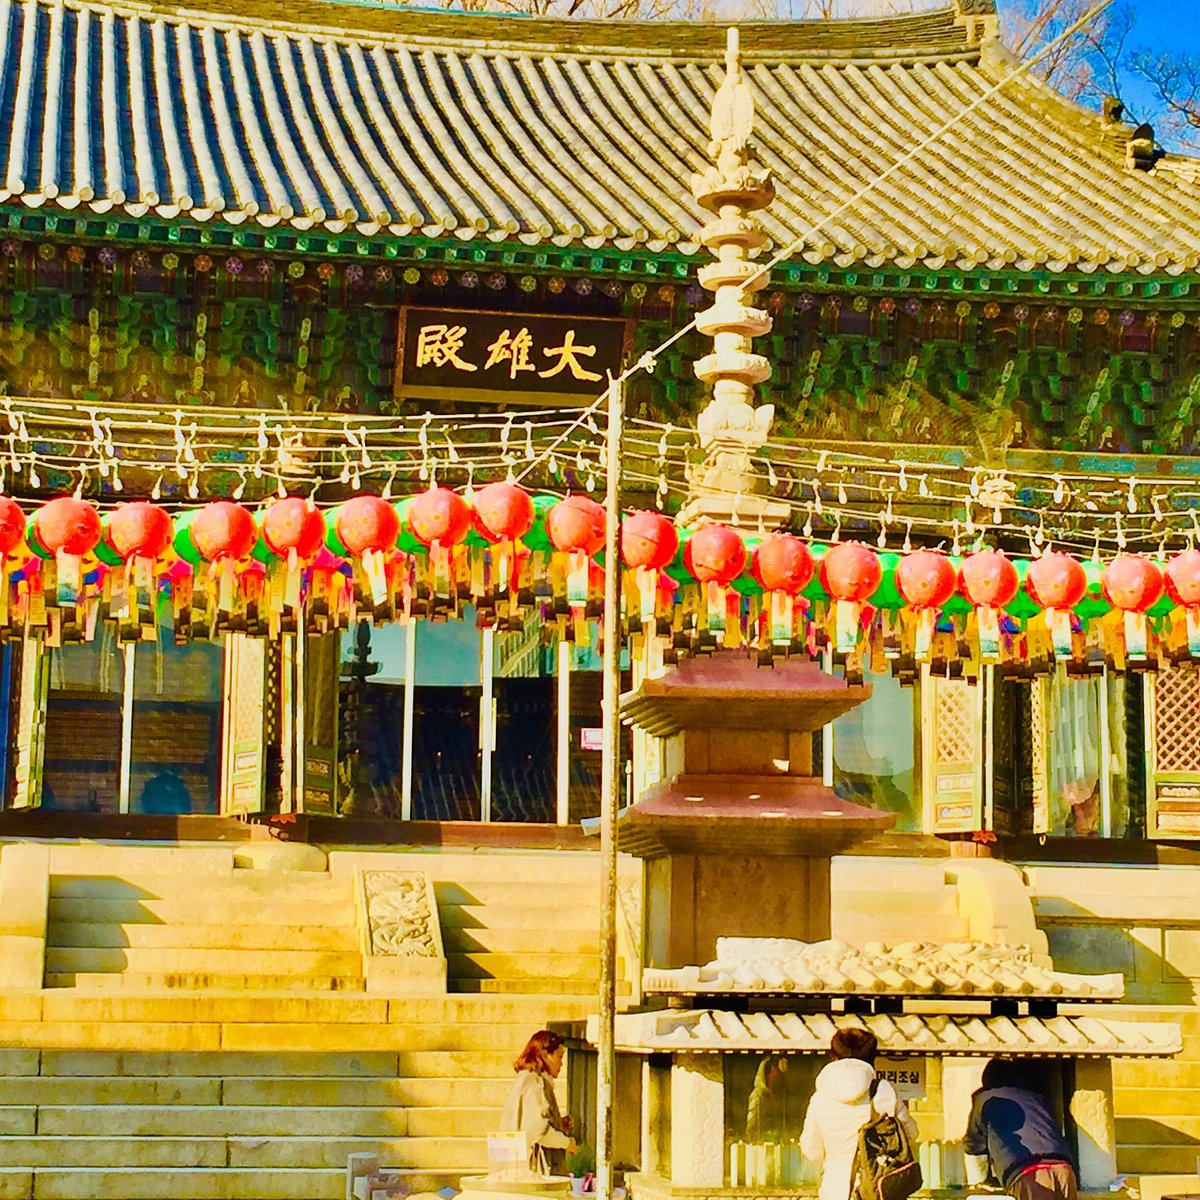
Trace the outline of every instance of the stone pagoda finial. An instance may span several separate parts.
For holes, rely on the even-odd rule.
[[[766,243],[766,234],[750,214],[769,205],[776,193],[771,175],[755,159],[750,139],[754,120],[754,98],[742,70],[738,30],[730,28],[725,58],[726,72],[712,103],[708,152],[715,164],[692,176],[692,193],[697,203],[714,216],[701,228],[700,240],[717,259],[697,273],[701,286],[714,293],[714,303],[695,318],[698,331],[713,338],[714,350],[693,365],[698,378],[711,385],[711,399],[697,420],[698,440],[706,458],[689,473],[690,495],[680,517],[687,523],[722,521],[751,528],[777,526],[787,518],[789,506],[764,496],[752,468],[753,455],[765,444],[774,417],[773,405],[754,406],[755,386],[771,376],[769,360],[751,351],[751,340],[771,330],[772,320],[764,310],[750,306],[747,299],[767,282],[766,276],[752,278],[758,268],[748,255]]]

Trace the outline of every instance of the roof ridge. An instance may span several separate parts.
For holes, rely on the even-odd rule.
[[[991,4],[993,0],[954,0],[942,7],[898,15],[830,20],[668,21],[623,21],[529,16],[488,12],[455,12],[401,4],[379,4],[358,0],[293,0],[284,18],[263,10],[259,0],[11,0],[21,4],[32,3],[178,23],[266,31],[345,42],[401,42],[431,48],[477,47],[481,52],[507,50],[593,58],[715,63],[723,52],[726,24],[738,24],[746,62],[806,61],[873,62],[955,61],[979,51],[979,22],[963,19],[978,4]]]

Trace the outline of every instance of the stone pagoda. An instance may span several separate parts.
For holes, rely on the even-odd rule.
[[[813,774],[814,733],[870,696],[870,686],[850,686],[807,661],[787,660],[763,670],[737,651],[686,660],[659,677],[646,679],[623,700],[623,716],[639,732],[635,782],[639,797],[620,819],[620,848],[646,861],[647,967],[676,967],[712,959],[717,936],[781,936],[812,941],[830,936],[830,856],[893,824],[895,817],[842,800]]]
[[[750,297],[767,284],[770,275],[752,260],[751,253],[765,248],[768,236],[751,214],[769,205],[776,192],[771,174],[756,161],[750,139],[754,121],[754,98],[741,68],[738,30],[728,30],[726,74],[714,98],[709,126],[711,166],[691,177],[694,200],[713,217],[702,226],[699,240],[717,259],[698,270],[699,283],[714,294],[714,303],[696,316],[696,329],[715,340],[713,350],[693,364],[696,376],[711,387],[711,399],[697,420],[698,439],[705,459],[689,473],[690,494],[679,519],[687,525],[715,521],[763,530],[784,524],[791,508],[763,494],[763,485],[755,477],[752,458],[765,445],[774,417],[773,405],[755,406],[755,386],[771,378],[770,362],[751,350],[752,338],[769,333],[773,322],[766,311],[748,304]]]

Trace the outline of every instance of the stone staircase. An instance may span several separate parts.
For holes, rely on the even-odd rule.
[[[235,870],[230,878],[173,874],[57,875],[50,876],[45,986],[135,990],[170,988],[212,988],[263,991],[298,990],[363,991],[364,977],[351,878],[336,879],[314,871]]]
[[[1116,1115],[1119,1170],[1132,1176],[1150,1174],[1166,1177],[1158,1191],[1195,1193],[1197,1164],[1200,1153],[1200,1012],[1189,1006],[1157,1006],[1124,1010],[1132,1019],[1173,1021],[1181,1025],[1185,1049],[1176,1059],[1114,1061],[1114,1104]],[[1142,1199],[1147,1200],[1148,1194],[1143,1180]]]
[[[909,858],[887,858],[836,856],[831,865],[831,932],[833,937],[858,947],[872,940],[892,944],[911,940],[918,929],[922,940],[952,942],[969,938],[969,919],[961,913],[958,885],[947,876],[944,861]]]
[[[530,994],[596,997],[599,968],[598,927],[599,855],[579,853],[478,851],[470,853],[404,851],[355,854],[355,859],[367,866],[425,872],[433,882],[447,961],[448,986],[451,993]],[[630,983],[623,979],[618,988],[628,996]],[[330,862],[336,876],[338,854]]]
[[[344,1195],[348,1156],[370,1154],[418,1190],[431,1190],[486,1169],[486,1142],[512,1080],[512,1061],[532,1031],[552,1021],[578,1020],[596,1008],[598,867],[592,855],[396,854],[275,847],[265,856],[224,847],[23,846],[6,848],[0,866],[0,1132],[0,1200],[334,1200]],[[452,993],[433,996],[401,986],[376,992],[364,958],[357,871],[427,871],[436,879]],[[44,945],[32,954],[37,911],[41,912]]]
[[[325,995],[91,996],[64,990],[46,994],[41,1021],[0,1020],[0,1101],[0,1196],[57,1200],[244,1200],[335,1200],[343,1195],[348,1155],[373,1153],[417,1190],[432,1190],[486,1167],[486,1133],[493,1128],[512,1078],[512,1061],[530,1031],[548,1021],[577,1018],[583,1010],[580,1002],[520,997],[468,997],[401,1000]]]

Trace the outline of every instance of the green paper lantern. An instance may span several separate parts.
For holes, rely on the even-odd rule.
[[[535,515],[534,523],[521,540],[526,547],[533,551],[551,552],[554,548],[547,533],[546,524],[547,515],[561,497],[543,494],[533,496]]]
[[[175,532],[172,543],[173,548],[179,557],[194,567],[202,565],[204,561],[191,537],[190,527],[200,510],[196,509],[176,514],[173,523]]]
[[[27,524],[26,533],[26,541],[32,553],[38,558],[45,560],[49,560],[55,557],[53,553],[47,550],[41,542],[37,533],[36,522],[32,516]]]
[[[414,497],[408,496],[395,503],[394,510],[401,521],[401,530],[397,544],[401,551],[411,554],[418,554],[425,553],[427,549],[423,543],[412,533],[408,525],[408,512]]]
[[[342,507],[338,505],[326,511],[325,515],[326,533],[325,543],[330,552],[339,557],[344,558],[352,557],[349,551],[342,542],[337,531],[337,520]]]
[[[107,566],[114,567],[122,565],[124,561],[108,541],[106,532],[94,549],[95,556],[99,562]]]

